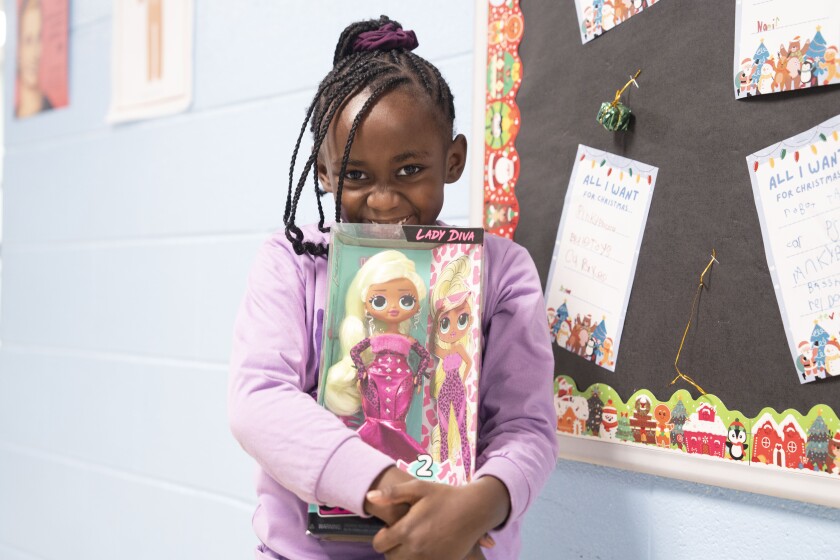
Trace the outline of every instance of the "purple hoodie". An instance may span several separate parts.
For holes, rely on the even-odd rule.
[[[252,522],[262,546],[258,547],[257,558],[381,558],[369,544],[323,541],[307,535],[307,502],[326,503],[362,514],[365,494],[376,477],[394,461],[363,442],[358,435],[316,402],[327,277],[327,259],[296,255],[280,230],[262,246],[249,277],[247,290],[235,323],[229,391],[229,410],[232,433],[259,465],[256,481],[258,505]],[[487,558],[512,559],[519,555],[521,518],[542,488],[554,466],[556,454],[555,417],[552,401],[553,360],[541,287],[534,264],[524,248],[506,239],[486,234],[483,326],[484,346],[479,385],[478,440],[476,478],[491,475],[505,483],[511,498],[511,512],[505,524],[491,533],[497,544],[484,552]],[[319,243],[328,237],[312,226],[303,228],[306,238]]]

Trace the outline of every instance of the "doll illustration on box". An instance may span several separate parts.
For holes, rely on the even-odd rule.
[[[439,360],[433,379],[432,395],[435,400],[438,423],[432,438],[435,451],[440,450],[432,455],[442,463],[451,459],[452,449],[459,449],[464,469],[465,478],[469,480],[472,460],[467,432],[467,409],[465,379],[473,367],[470,344],[470,330],[473,324],[472,292],[467,282],[472,270],[470,256],[464,255],[445,265],[436,282],[432,296],[433,330],[433,351]]]
[[[411,464],[419,455],[428,453],[407,432],[406,420],[415,392],[420,392],[431,358],[427,350],[409,334],[412,324],[419,325],[420,306],[426,295],[426,286],[415,270],[415,264],[400,251],[384,250],[368,258],[353,278],[346,295],[345,316],[340,328],[341,360],[328,370],[324,398],[325,406],[339,416],[351,416],[362,410],[365,418],[358,431],[362,440],[397,460]],[[415,368],[410,365],[412,351],[419,360]]]

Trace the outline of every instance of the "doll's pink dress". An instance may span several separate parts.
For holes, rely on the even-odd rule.
[[[362,397],[362,409],[366,419],[358,431],[362,440],[392,457],[410,463],[417,460],[417,455],[428,453],[407,432],[406,419],[416,387],[421,383],[421,375],[425,375],[431,358],[427,350],[420,344],[400,334],[380,334],[361,341],[351,349],[350,356],[357,369]],[[411,349],[421,358],[415,373],[409,364],[408,357]],[[361,353],[370,346],[374,358],[368,366],[363,363]]]
[[[463,362],[460,354],[453,352],[443,358],[443,366],[445,377],[437,398],[437,412],[441,436],[441,447],[440,454],[441,462],[446,461],[449,455],[448,444],[448,438],[450,406],[455,415],[459,432],[461,444],[461,455],[465,472],[469,476],[471,465],[471,456],[469,442],[467,438],[466,421],[466,398],[464,385],[460,376],[460,368]]]

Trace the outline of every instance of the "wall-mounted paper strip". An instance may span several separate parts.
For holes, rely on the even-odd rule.
[[[658,168],[579,145],[561,217],[546,290],[549,324],[554,341],[560,346],[611,371],[615,370],[621,334]]]
[[[738,0],[736,8],[734,71],[734,87],[737,98],[803,89],[840,83],[840,3],[835,0]]]
[[[840,342],[836,339],[840,333],[840,160],[840,114],[810,130],[750,155],[747,159],[768,262],[788,341],[800,382],[804,383],[840,374]]]

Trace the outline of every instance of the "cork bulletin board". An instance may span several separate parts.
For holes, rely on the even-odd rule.
[[[602,35],[584,43],[574,1],[476,0],[476,109],[473,133],[473,222],[496,234],[512,237],[530,251],[545,285],[578,144],[659,167],[624,324],[620,354],[613,373],[555,344],[555,398],[563,457],[840,507],[840,466],[832,461],[834,435],[840,430],[840,377],[802,384],[796,378],[768,264],[746,157],[840,115],[840,85],[736,100],[732,70],[736,14],[734,2],[659,0]],[[601,101],[608,101],[638,68],[643,72],[623,99],[635,118],[627,132],[608,132],[595,119]],[[691,376],[708,394],[675,379],[674,361],[688,320],[700,274],[715,249],[718,260],[710,270],[681,353],[680,369]],[[733,457],[727,442],[732,429],[745,432],[740,458]],[[605,413],[615,415],[619,429],[609,438],[600,433]],[[840,150],[840,140],[827,134],[810,149]],[[694,445],[698,431],[706,438],[704,445]],[[658,413],[665,406],[668,420],[658,422]]]

